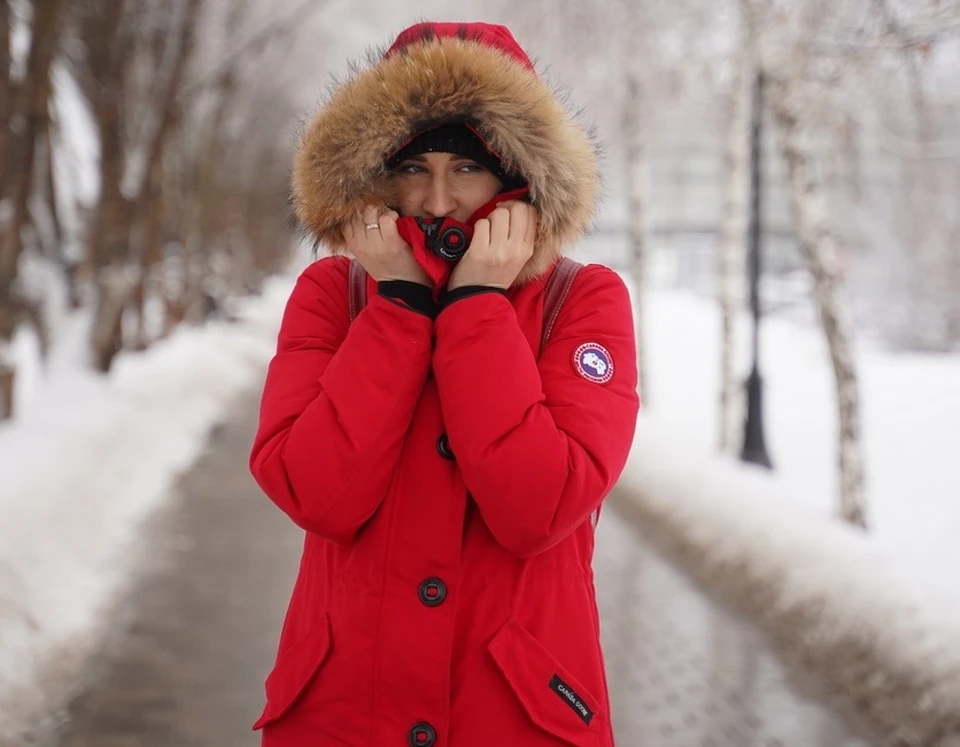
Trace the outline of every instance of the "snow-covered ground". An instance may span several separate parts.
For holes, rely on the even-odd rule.
[[[954,732],[960,712],[960,589],[955,580],[960,554],[953,536],[960,527],[960,478],[951,457],[956,451],[955,429],[960,423],[960,356],[941,358],[886,353],[866,343],[859,345],[872,531],[866,535],[836,519],[835,412],[829,367],[818,328],[781,318],[768,321],[763,332],[762,367],[767,379],[767,440],[777,471],[749,468],[716,453],[718,321],[714,304],[692,293],[654,293],[649,299],[647,322],[650,401],[639,425],[633,455],[617,497],[621,511],[681,569],[762,632],[817,698],[883,743],[928,744]],[[681,641],[692,637],[679,631],[709,627],[708,621],[691,621],[674,610],[667,623]],[[670,607],[683,595],[679,588],[661,603]],[[821,744],[844,744],[835,734]],[[741,324],[741,343],[749,341]]]
[[[96,629],[97,617],[116,594],[136,560],[138,525],[168,495],[176,475],[190,465],[203,447],[212,425],[229,415],[228,408],[238,393],[259,384],[275,343],[280,314],[292,284],[292,277],[269,280],[261,296],[244,300],[237,309],[240,322],[213,321],[202,328],[185,327],[143,354],[121,354],[107,379],[85,371],[74,363],[85,340],[83,318],[70,319],[61,335],[62,343],[45,374],[29,364],[29,339],[17,347],[25,361],[17,397],[19,418],[0,427],[0,734],[5,724],[6,697],[16,691],[21,709],[25,691],[34,687],[33,676],[50,652],[66,644],[79,649],[93,644],[86,632]]]
[[[47,650],[82,637],[123,581],[136,550],[138,525],[167,495],[173,479],[196,457],[212,424],[223,418],[235,394],[260,383],[292,277],[271,280],[262,296],[243,302],[240,323],[215,322],[201,329],[183,329],[145,354],[121,356],[108,380],[80,372],[63,351],[45,375],[26,367],[18,401],[20,418],[0,427],[0,723],[5,691],[24,684]],[[955,599],[953,574],[960,565],[960,546],[953,540],[960,527],[960,470],[955,459],[960,443],[960,358],[894,354],[859,345],[872,540],[884,556],[891,557],[913,588],[928,582],[931,606]],[[762,339],[767,436],[780,492],[796,505],[784,514],[787,522],[797,509],[815,518],[832,516],[836,492],[834,395],[826,351],[817,328],[773,318],[766,323]],[[644,415],[681,440],[691,461],[714,451],[718,402],[719,318],[714,304],[689,292],[651,292],[647,304],[648,399]],[[741,324],[741,372],[746,366],[747,326]]]
[[[960,558],[960,356],[891,353],[863,341],[857,346],[862,398],[870,535],[914,583],[927,578],[933,591],[955,588]],[[816,328],[775,316],[764,321],[761,334],[761,369],[764,379],[764,416],[766,441],[778,487],[799,506],[823,517],[836,515],[838,484],[836,458],[837,420],[833,377],[822,332]],[[720,322],[715,303],[690,292],[651,293],[647,306],[648,399],[644,409],[688,445],[692,455],[714,452],[718,430],[719,342]],[[738,327],[740,373],[747,373],[749,333],[746,317]]]

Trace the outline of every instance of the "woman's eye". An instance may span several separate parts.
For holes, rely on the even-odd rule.
[[[462,165],[459,170],[466,173],[481,173],[485,170],[483,167],[474,163]]]
[[[399,173],[406,174],[415,174],[424,173],[425,169],[421,166],[416,164],[407,164],[401,165],[398,169]]]

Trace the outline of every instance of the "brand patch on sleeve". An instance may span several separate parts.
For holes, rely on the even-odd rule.
[[[550,688],[556,693],[572,708],[579,718],[589,725],[594,715],[591,709],[587,706],[576,692],[556,674],[552,678],[549,684]]]
[[[574,353],[573,362],[578,373],[587,380],[599,384],[606,384],[612,379],[614,371],[614,364],[612,356],[603,346],[596,343],[590,342],[579,346]]]

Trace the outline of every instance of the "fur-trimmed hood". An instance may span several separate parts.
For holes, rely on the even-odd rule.
[[[523,281],[541,274],[562,254],[562,248],[583,235],[594,215],[599,187],[598,162],[590,134],[579,126],[552,89],[537,77],[525,55],[504,27],[481,24],[420,24],[404,32],[389,51],[370,54],[367,67],[354,69],[307,124],[296,156],[293,175],[293,198],[297,217],[306,229],[334,252],[344,251],[342,228],[366,203],[393,205],[390,178],[383,161],[414,135],[440,122],[459,118],[474,127],[492,150],[524,176],[529,184],[531,201],[541,214],[535,253],[518,280]]]

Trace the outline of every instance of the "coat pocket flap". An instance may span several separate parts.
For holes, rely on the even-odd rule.
[[[326,613],[318,621],[317,629],[287,648],[279,652],[275,666],[266,679],[265,686],[267,702],[263,712],[252,728],[256,730],[280,718],[289,711],[305,690],[326,659],[331,644],[329,619]]]
[[[540,642],[524,628],[513,620],[509,620],[490,642],[489,649],[496,663],[532,721],[547,732],[574,745],[592,744],[602,719],[598,717],[600,705],[596,698],[546,650]]]

